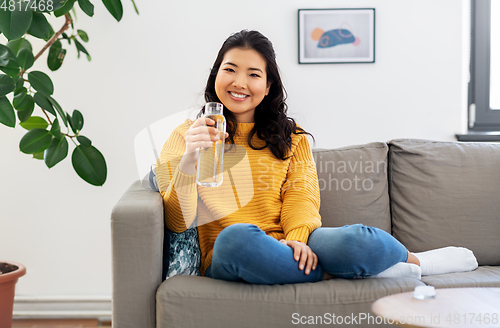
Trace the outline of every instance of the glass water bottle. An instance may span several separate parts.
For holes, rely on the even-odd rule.
[[[197,169],[197,178],[196,180],[198,185],[206,187],[217,187],[221,185],[223,181],[223,164],[224,146],[226,127],[226,121],[223,115],[223,105],[215,102],[210,102],[205,105],[204,117],[207,117],[211,119],[216,123],[210,127],[214,127],[219,130],[219,139],[213,143],[211,147],[203,147],[199,149],[199,153]]]

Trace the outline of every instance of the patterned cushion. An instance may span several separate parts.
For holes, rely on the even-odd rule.
[[[168,244],[164,245],[164,256],[168,255],[168,262],[164,258],[164,265],[166,268],[166,274],[165,279],[178,275],[201,275],[200,270],[200,265],[201,251],[199,245],[198,232],[196,227],[185,230],[187,231],[180,233],[175,233],[165,228],[165,241],[169,240]],[[155,169],[155,165],[152,165],[151,168],[149,178],[150,187],[155,191],[159,192],[157,185]]]
[[[169,261],[168,270],[165,278],[169,278],[176,275],[200,275],[200,264],[201,252],[199,246],[198,232],[196,228],[191,228],[182,233],[178,233],[170,232],[170,238]]]

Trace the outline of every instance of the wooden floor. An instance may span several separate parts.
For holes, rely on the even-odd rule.
[[[95,327],[110,328],[112,323],[108,322],[100,322],[96,319],[33,319],[17,319],[13,321],[12,328],[78,328]]]

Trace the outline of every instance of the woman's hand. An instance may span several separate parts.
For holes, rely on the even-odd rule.
[[[292,248],[294,252],[294,259],[299,262],[299,269],[304,271],[307,276],[311,270],[315,270],[317,265],[318,261],[317,255],[313,252],[309,246],[301,242],[297,241],[289,241],[282,239],[279,241]]]
[[[185,133],[186,143],[186,149],[178,168],[186,175],[191,175],[195,174],[195,169],[198,158],[198,149],[204,147],[210,147],[217,141],[222,137],[217,129],[213,127],[215,123],[211,118],[201,117],[195,121]],[[229,135],[226,132],[226,137]]]

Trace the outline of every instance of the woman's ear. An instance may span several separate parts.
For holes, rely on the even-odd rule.
[[[269,93],[270,88],[272,84],[273,83],[269,83],[268,81],[265,95],[267,96]]]

